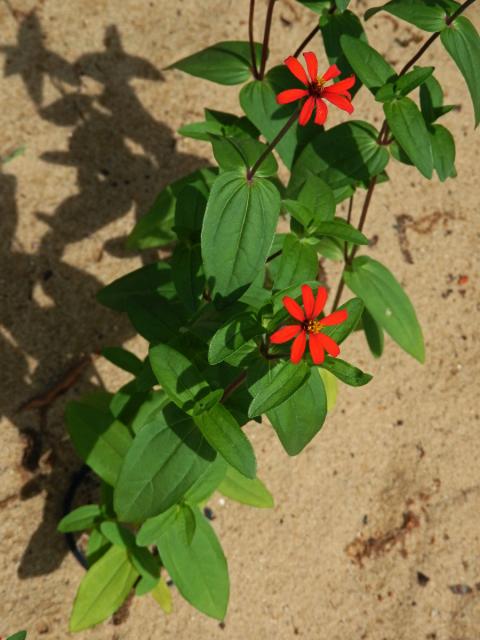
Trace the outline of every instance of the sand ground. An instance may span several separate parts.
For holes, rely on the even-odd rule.
[[[457,138],[457,180],[425,182],[412,168],[391,165],[391,182],[377,189],[365,231],[378,239],[370,255],[386,262],[411,294],[425,333],[428,359],[422,368],[388,340],[383,359],[374,361],[360,335],[347,343],[344,356],[375,375],[370,385],[360,389],[342,388],[337,407],[317,439],[297,458],[288,458],[267,426],[249,429],[259,457],[260,474],[275,495],[276,509],[264,512],[214,499],[215,525],[229,558],[232,585],[230,608],[224,626],[204,617],[174,595],[175,614],[165,617],[151,598],[136,599],[125,614],[77,637],[82,640],[239,639],[378,640],[480,640],[480,443],[478,294],[480,218],[478,214],[479,146],[473,130],[473,112],[462,78],[437,42],[423,60],[434,65],[446,89],[446,101],[460,105],[443,120]],[[238,111],[236,91],[163,69],[172,61],[219,40],[246,38],[246,0],[156,0],[1,0],[0,5],[1,106],[0,115],[0,155],[24,144],[26,152],[0,171],[0,313],[2,446],[0,450],[1,568],[0,597],[0,636],[27,627],[30,639],[65,639],[70,606],[83,572],[55,530],[69,478],[81,465],[64,433],[64,403],[99,385],[114,390],[124,378],[100,359],[81,368],[84,357],[103,346],[124,343],[142,355],[146,344],[135,338],[125,319],[98,306],[93,298],[98,288],[141,264],[139,257],[124,250],[124,238],[162,185],[209,161],[209,145],[179,138],[175,130],[184,123],[201,119],[203,106]],[[270,58],[276,63],[295,48],[314,24],[315,16],[291,0],[282,0],[277,7]],[[385,15],[367,23],[370,41],[399,66],[419,45],[418,31]],[[77,381],[47,412],[17,410],[24,402],[44,391],[80,362]],[[381,107],[363,90],[356,100],[356,116],[380,121]],[[474,5],[468,13],[478,26],[480,9]]]

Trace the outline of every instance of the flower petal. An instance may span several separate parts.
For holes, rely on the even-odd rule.
[[[319,287],[317,294],[313,311],[313,318],[316,318],[323,310],[328,296],[327,289],[323,287]],[[323,319],[321,322],[323,323]]]
[[[316,108],[315,123],[319,125],[323,125],[327,118],[328,112],[328,108],[325,102],[321,99],[317,97],[316,104]]]
[[[302,107],[299,118],[299,124],[303,126],[307,124],[312,114],[315,104],[315,100],[313,97],[309,97],[305,102]]]
[[[302,331],[295,339],[292,345],[291,350],[291,362],[295,364],[299,363],[305,351],[306,343],[306,332]]]
[[[308,91],[300,89],[290,89],[283,91],[276,96],[277,104],[287,104],[300,99],[308,95]]]
[[[307,68],[310,78],[312,82],[316,81],[318,74],[318,63],[317,56],[312,52],[306,52],[303,54],[306,62]]]
[[[302,285],[302,295],[303,305],[305,313],[307,319],[312,319],[313,315],[312,316],[315,304],[315,300],[313,292],[309,285]]]
[[[287,325],[274,332],[270,337],[270,342],[274,344],[281,344],[290,340],[296,336],[301,329],[301,325]]]
[[[325,355],[323,346],[319,336],[322,334],[310,334],[309,339],[309,347],[313,362],[317,365],[322,364],[324,360]]]
[[[321,333],[315,335],[321,344],[325,349],[329,355],[335,357],[339,355],[340,349],[336,342],[331,338],[328,335]]]
[[[346,92],[351,88],[352,88],[355,83],[356,79],[354,75],[349,77],[331,85],[325,89],[337,93],[342,93]]]
[[[302,323],[305,319],[305,315],[304,312],[300,306],[295,300],[288,296],[285,296],[282,301],[284,306],[291,316]]]
[[[336,325],[340,324],[346,320],[348,316],[348,313],[346,309],[340,309],[321,319],[321,324],[324,326],[329,326]]]
[[[328,91],[330,89],[325,89],[322,94],[322,97],[329,101],[339,108],[346,111],[350,114],[353,113],[354,109],[350,101],[345,97],[336,93]]]
[[[288,56],[284,61],[285,64],[293,75],[304,84],[308,85],[309,83],[307,75],[304,69],[298,60],[292,56]]]
[[[341,71],[336,64],[330,66],[327,70],[322,76],[322,80],[325,82],[338,76],[341,75]]]

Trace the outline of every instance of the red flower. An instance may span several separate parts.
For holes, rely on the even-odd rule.
[[[291,361],[295,364],[299,363],[305,351],[308,334],[309,348],[314,364],[322,364],[325,356],[324,351],[334,357],[339,355],[340,349],[333,339],[321,332],[324,327],[340,324],[346,320],[348,315],[346,309],[338,310],[319,320],[314,319],[323,311],[327,297],[327,290],[320,286],[315,300],[311,286],[302,285],[303,310],[295,300],[287,296],[283,297],[283,304],[292,317],[301,324],[287,325],[274,332],[270,338],[272,344],[281,344],[295,338],[291,348]]]
[[[287,57],[284,62],[292,74],[305,85],[308,89],[292,89],[286,90],[277,95],[277,104],[287,104],[308,96],[302,107],[299,118],[299,125],[307,125],[316,106],[315,123],[321,125],[325,123],[327,117],[328,109],[324,99],[350,114],[354,111],[351,101],[351,95],[348,90],[355,84],[355,75],[351,76],[327,87],[324,85],[330,80],[339,76],[342,71],[335,65],[330,66],[322,76],[318,76],[318,61],[316,55],[312,52],[304,52],[304,56],[306,63],[309,77],[298,60],[292,56]]]

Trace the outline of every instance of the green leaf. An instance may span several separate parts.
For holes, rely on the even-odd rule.
[[[330,221],[322,222],[315,227],[315,234],[319,236],[329,236],[337,238],[344,241],[359,245],[368,245],[368,240],[364,234],[359,231],[353,226],[343,219],[337,217]]]
[[[131,563],[126,549],[118,546],[113,546],[87,571],[79,587],[75,600],[69,626],[70,632],[76,632],[93,626],[106,619],[118,609],[127,597],[138,575]]]
[[[256,384],[253,390],[254,394],[254,398],[249,408],[248,414],[250,418],[260,415],[269,411],[284,402],[306,383],[310,375],[310,369],[306,362],[301,362],[295,365],[287,361],[269,370],[267,374]]]
[[[12,635],[7,637],[6,640],[25,640],[27,637],[27,631],[23,630],[17,632]]]
[[[362,315],[362,322],[363,328],[368,345],[373,356],[378,358],[382,355],[384,347],[384,334],[382,328],[377,323],[367,309],[365,308]]]
[[[434,168],[441,182],[445,181],[447,178],[456,176],[455,161],[455,144],[453,136],[446,128],[441,125],[436,124],[431,127],[430,132],[432,148]]]
[[[208,354],[209,364],[214,365],[219,363],[239,352],[245,344],[253,338],[263,333],[263,329],[255,314],[247,311],[235,316],[231,319],[219,329],[215,333],[210,342]]]
[[[246,170],[253,166],[257,160],[267,148],[266,145],[257,140],[246,138],[241,139],[237,138],[218,138],[212,140],[213,153],[217,162],[223,171],[229,171],[238,169],[243,170],[242,174],[246,174]],[[263,160],[255,174],[259,177],[270,177],[276,174],[278,170],[278,165],[272,153],[269,153],[267,157]]]
[[[131,549],[135,547],[135,537],[132,532],[116,522],[112,521],[103,521],[100,526],[100,530],[102,534],[111,544],[124,547],[124,548]]]
[[[365,373],[358,368],[339,358],[334,358],[330,356],[326,355],[321,367],[325,369],[334,375],[343,382],[351,386],[362,386],[368,383],[373,377],[369,374]]]
[[[446,28],[442,32],[440,37],[443,45],[458,67],[466,82],[473,103],[475,118],[475,128],[480,120],[480,37],[473,24],[465,16],[461,16],[456,19]]]
[[[280,193],[270,181],[255,176],[249,184],[243,175],[231,170],[219,176],[212,189],[208,203],[202,231],[202,252],[207,279],[211,279],[216,292],[225,296],[254,280],[259,270],[263,268],[272,243],[280,209]]]
[[[361,23],[358,17],[348,10],[341,13],[326,13],[320,20],[320,27],[323,39],[325,50],[330,64],[336,64],[341,70],[343,76],[348,76],[354,73],[353,68],[350,66],[348,57],[344,53],[341,43],[342,36],[349,36],[365,43],[367,39]],[[352,89],[349,90],[353,97],[360,87],[360,83],[357,81]]]
[[[209,80],[224,85],[230,85],[241,84],[251,77],[251,67],[250,46],[248,42],[240,41],[227,41],[218,43],[172,64],[167,69],[177,68],[191,75]],[[261,58],[262,45],[255,42],[255,51],[258,65]]]
[[[368,123],[354,120],[333,127],[327,131],[319,131],[306,146],[300,154],[293,168],[288,190],[289,197],[295,196],[309,176],[313,174],[319,176],[333,189],[348,185],[355,185],[359,182],[366,183],[373,177],[381,173],[385,168],[389,159],[389,154],[385,147],[377,143],[378,131]]]
[[[253,479],[256,475],[256,462],[254,450],[243,431],[229,411],[220,403],[210,409],[194,417],[195,422],[205,438],[213,448],[217,450],[227,462],[245,476]]]
[[[222,549],[212,528],[198,509],[194,507],[195,529],[192,541],[189,545],[183,535],[183,523],[177,519],[172,526],[166,529],[156,542],[162,561],[176,586],[184,598],[200,611],[214,618],[221,620],[225,617],[229,594],[229,583],[227,562]]]
[[[155,544],[155,543],[168,527],[172,526],[177,516],[179,508],[179,505],[175,505],[164,512],[145,521],[137,534],[136,541],[139,546],[149,546]]]
[[[422,333],[412,304],[401,286],[388,269],[380,263],[366,256],[354,258],[350,269],[346,270],[344,277],[347,286],[362,299],[366,307],[374,319],[392,338],[402,348],[420,362],[424,362],[424,345]]]
[[[148,393],[142,403],[136,411],[134,416],[131,418],[130,425],[134,433],[137,434],[143,426],[154,419],[158,413],[162,411],[166,405],[170,402],[169,398],[163,390],[156,390]]]
[[[420,87],[420,104],[422,113],[427,123],[431,123],[454,108],[454,105],[443,105],[443,91],[439,82],[431,75]]]
[[[206,409],[209,405],[211,400],[211,389],[192,362],[180,351],[171,345],[160,344],[150,348],[149,355],[152,368],[158,381],[171,400],[181,409],[190,415]]]
[[[331,188],[325,181],[314,175],[310,175],[306,179],[298,195],[298,202],[310,210],[313,214],[313,223],[317,224],[321,222],[332,220],[334,218],[336,206],[334,194]]]
[[[121,520],[131,522],[141,521],[165,511],[183,497],[205,471],[209,464],[216,457],[214,452],[199,432],[191,418],[170,404],[138,433],[124,461],[115,491],[115,509]]]
[[[219,486],[218,491],[225,496],[240,503],[260,508],[273,508],[274,504],[273,497],[266,487],[258,478],[252,479],[247,478],[231,467],[228,467],[225,476]]]
[[[174,223],[175,223],[173,228],[179,239],[189,245],[194,245],[199,243],[201,230],[209,193],[210,189],[201,183],[196,183],[183,188],[178,195],[175,206]]]
[[[128,305],[128,316],[130,321],[138,333],[149,342],[169,341],[175,338],[178,334],[179,330],[186,321],[186,313],[184,307],[180,303],[169,301],[162,297],[153,295],[149,297],[138,297]]]
[[[318,271],[318,265],[317,254],[313,247],[301,241],[293,235],[288,235],[285,239],[278,269],[275,277],[274,284],[275,289],[283,289],[293,284],[303,283],[306,281],[314,279]]]
[[[171,261],[173,281],[179,298],[187,310],[192,313],[197,310],[200,303],[200,299],[204,289],[205,283],[202,266],[201,250],[199,244],[192,246],[180,243],[175,248]]]
[[[114,419],[111,413],[96,408],[79,402],[69,402],[66,409],[66,419],[68,431],[77,452],[80,456],[104,481],[113,486],[115,485],[123,460],[131,445],[132,438],[126,426],[119,421]]]
[[[364,308],[364,304],[360,298],[353,298],[340,306],[338,310],[347,309],[347,319],[339,325],[327,326],[322,329],[322,332],[332,338],[339,345],[355,330],[360,320]]]
[[[395,82],[395,87],[402,95],[406,95],[421,85],[424,84],[434,71],[434,67],[423,67],[415,66],[413,70],[404,75],[399,77]]]
[[[118,367],[135,375],[139,374],[143,366],[143,362],[134,354],[123,348],[119,347],[106,347],[101,350],[101,355]]]
[[[90,504],[79,507],[62,518],[57,527],[59,532],[64,533],[78,531],[92,528],[100,517],[102,513],[100,507],[95,504]]]
[[[89,567],[93,566],[108,550],[112,546],[109,542],[98,529],[93,529],[89,535],[86,553],[87,562]]]
[[[324,423],[327,413],[327,399],[324,386],[320,375],[311,375],[306,383],[284,402],[268,412],[267,417],[278,435],[281,443],[288,455],[293,456],[301,452],[319,431]]]
[[[172,609],[172,599],[171,592],[165,581],[161,578],[154,589],[151,592],[151,594],[155,600],[166,614],[171,613]]]
[[[317,368],[319,374],[323,383],[327,400],[327,412],[331,412],[334,408],[336,404],[337,397],[338,391],[338,384],[337,379],[335,376],[325,369]]]
[[[158,557],[154,557],[148,549],[142,548],[134,545],[130,551],[130,558],[135,568],[145,582],[142,588],[149,591],[155,587],[160,577],[160,566]]]
[[[361,82],[375,95],[376,91],[386,83],[391,78],[396,76],[395,71],[377,51],[372,47],[358,38],[347,35],[342,35],[340,39],[341,48],[354,72]]]
[[[208,191],[209,186],[218,173],[217,169],[210,167],[198,170],[181,178],[164,188],[157,197],[149,211],[141,217],[127,239],[127,249],[145,249],[163,246],[172,242],[176,238],[172,226],[178,224],[175,218],[177,200],[187,185],[192,185],[199,189]]]
[[[378,12],[383,10],[400,19],[410,23],[425,31],[432,32],[436,32],[441,31],[446,28],[445,18],[447,17],[447,13],[442,7],[440,3],[436,3],[425,0],[393,0],[381,6],[372,8],[367,10],[364,17],[366,21]]]
[[[142,267],[116,280],[102,289],[97,295],[98,301],[105,306],[118,311],[127,311],[130,304],[140,298],[145,297],[149,298],[153,295],[158,295],[168,299],[172,298],[175,294],[175,290],[172,280],[171,266],[164,262],[160,261],[155,263]]]
[[[430,137],[423,117],[416,104],[409,97],[403,97],[384,104],[384,110],[387,122],[395,138],[405,152],[421,173],[428,179],[432,178],[433,166],[433,161]]]
[[[224,478],[227,468],[227,464],[221,456],[217,456],[214,462],[210,464],[205,471],[185,494],[185,500],[191,504],[199,504],[204,502],[210,498],[210,497]]]
[[[259,134],[258,130],[251,124],[247,118],[237,116],[232,114],[209,109],[205,109],[206,121],[184,125],[177,130],[180,135],[210,142],[212,135],[227,137],[244,137],[257,138]]]
[[[320,15],[322,15],[325,11],[329,9],[330,5],[329,0],[296,0],[301,4],[307,8]]]

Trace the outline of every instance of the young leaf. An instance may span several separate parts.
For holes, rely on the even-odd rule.
[[[343,360],[326,355],[322,367],[334,375],[343,382],[351,386],[362,386],[368,383],[373,377],[369,374],[365,373],[356,367]]]
[[[268,373],[251,388],[254,394],[254,398],[250,405],[248,413],[250,418],[260,415],[269,411],[284,402],[306,383],[310,375],[310,369],[306,362],[301,362],[296,365],[289,362],[285,362],[268,371]]]
[[[359,245],[368,245],[368,240],[364,234],[359,231],[353,226],[343,219],[337,217],[330,221],[322,222],[317,225],[315,229],[315,235],[322,236],[329,236],[337,238],[344,241]]]
[[[12,635],[7,637],[6,640],[25,640],[27,637],[27,631],[23,630],[17,632]]]
[[[229,171],[219,176],[212,189],[206,210],[202,232],[202,252],[207,279],[211,279],[215,291],[221,295],[226,296],[243,286],[252,282],[265,263],[272,243],[280,209],[280,194],[274,185],[266,179],[255,176],[249,184],[245,177],[235,171]]]
[[[362,83],[375,95],[376,91],[381,87],[387,83],[390,78],[395,77],[395,71],[377,51],[372,47],[358,38],[347,35],[342,35],[340,39],[340,44],[344,53],[354,72]]]
[[[100,526],[100,530],[102,534],[111,544],[123,547],[127,549],[131,549],[135,547],[135,537],[132,532],[114,521],[103,521]]]
[[[378,358],[382,355],[384,346],[384,333],[382,328],[377,323],[367,309],[365,308],[362,315],[362,322],[363,328],[368,345],[373,356]]]
[[[177,516],[179,508],[179,505],[176,504],[164,512],[156,516],[149,518],[144,522],[136,536],[136,543],[140,546],[149,546],[155,544],[155,543],[168,527],[173,526]]]
[[[194,508],[195,530],[191,543],[187,544],[183,532],[183,523],[177,518],[172,526],[166,529],[156,542],[162,561],[176,586],[184,598],[200,611],[214,618],[222,620],[226,613],[229,594],[229,583],[227,562],[222,549],[213,530],[198,508]]]
[[[110,542],[102,534],[99,529],[93,529],[89,535],[86,553],[87,563],[89,567],[93,566],[108,550],[111,546]]]
[[[321,368],[317,368],[319,374],[323,383],[327,400],[327,412],[331,412],[335,408],[338,392],[338,383],[337,378],[326,369]]]
[[[405,152],[421,173],[428,179],[432,178],[433,166],[433,161],[430,137],[423,117],[416,104],[409,97],[403,97],[384,104],[384,111],[389,126],[395,138]]]
[[[395,87],[398,92],[403,95],[406,95],[422,84],[424,84],[434,71],[434,67],[423,67],[415,66],[413,70],[398,78],[395,82]]]
[[[181,409],[191,415],[208,407],[211,388],[201,375],[195,365],[180,351],[171,345],[159,344],[150,348],[149,355],[152,368],[158,381],[171,400]]]
[[[447,178],[456,176],[455,161],[455,142],[453,137],[449,130],[442,126],[436,124],[431,127],[430,132],[432,148],[434,168],[441,182],[445,181]]]
[[[378,12],[383,10],[426,31],[433,32],[441,31],[446,28],[445,18],[447,15],[440,3],[429,2],[428,0],[392,0],[381,6],[368,9],[365,13],[365,20],[369,19]]]
[[[77,452],[80,456],[104,481],[114,487],[124,458],[129,449],[132,442],[132,438],[126,426],[119,421],[114,419],[111,413],[96,408],[79,402],[69,402],[66,411],[67,429]]]
[[[267,417],[275,430],[287,454],[293,456],[301,452],[321,428],[327,415],[327,399],[323,382],[320,375],[316,375],[315,368],[306,383],[284,402],[267,412]]]
[[[165,581],[161,577],[155,588],[151,592],[151,594],[155,600],[166,614],[170,614],[172,610],[172,599],[171,592]]]
[[[293,235],[288,235],[285,239],[277,273],[274,280],[274,288],[281,290],[293,284],[303,283],[306,281],[314,279],[318,271],[318,265],[317,254],[313,247],[305,243],[298,239]]]
[[[79,587],[75,600],[69,626],[70,632],[76,632],[93,626],[106,619],[117,610],[127,597],[138,575],[129,559],[128,552],[125,548],[118,546],[112,546],[86,573]]]
[[[465,16],[460,16],[444,29],[440,36],[442,43],[458,67],[466,82],[473,103],[475,118],[475,128],[480,121],[480,37],[473,24]]]
[[[191,75],[209,80],[224,85],[233,85],[243,83],[251,77],[251,67],[250,46],[248,42],[238,41],[227,41],[218,43],[192,55],[184,58],[170,65],[168,69],[174,68],[179,69]],[[262,45],[255,43],[255,51],[258,65],[260,62]]]
[[[253,479],[256,475],[256,461],[254,451],[248,439],[230,412],[222,404],[218,404],[209,410],[193,417],[202,434],[212,447],[232,466],[245,476]]]
[[[374,319],[392,338],[404,350],[422,363],[425,358],[423,336],[414,309],[409,299],[401,286],[388,269],[380,263],[366,256],[354,258],[350,268],[344,274],[345,282],[350,289],[364,301],[366,307]]]
[[[102,513],[100,507],[95,504],[90,504],[79,507],[62,518],[57,527],[58,531],[62,533],[72,532],[92,528],[100,517]]]
[[[255,314],[247,311],[235,316],[220,328],[215,333],[210,342],[208,354],[208,360],[211,365],[219,364],[221,362],[237,353],[246,343],[256,336],[261,335],[264,331]]]
[[[191,418],[170,404],[138,433],[126,457],[120,473],[114,495],[115,509],[122,521],[133,522],[141,521],[165,511],[179,500],[205,471],[209,464],[216,457],[214,452],[199,432]]]
[[[240,503],[260,508],[272,508],[274,505],[273,497],[265,486],[258,478],[252,479],[247,478],[241,474],[232,467],[228,467],[225,476],[218,487],[218,491],[225,496]]]
[[[136,355],[121,347],[106,347],[102,349],[101,354],[108,360],[118,367],[135,375],[139,374],[143,367],[143,363]]]

